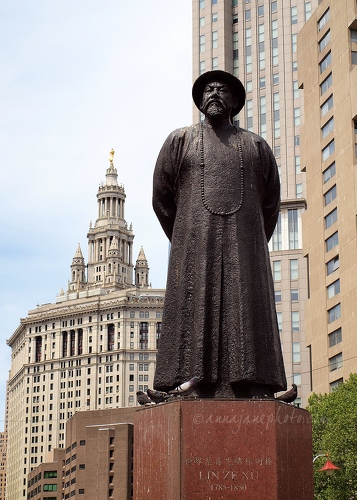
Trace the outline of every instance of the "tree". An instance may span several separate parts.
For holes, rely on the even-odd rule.
[[[333,463],[341,469],[330,476],[318,471],[324,463],[322,458],[315,460],[314,467],[315,500],[352,500],[357,498],[357,374],[351,374],[349,379],[329,394],[311,394],[307,409],[311,412],[313,424],[313,450],[314,456],[324,453],[329,453],[329,457]]]

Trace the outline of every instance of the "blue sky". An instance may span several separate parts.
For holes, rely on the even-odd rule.
[[[115,0],[94,1],[75,0],[47,1],[2,0],[0,7],[0,165],[1,171],[0,194],[1,228],[0,251],[0,362],[3,367],[0,373],[0,421],[4,420],[5,386],[10,365],[11,350],[6,343],[28,311],[38,304],[53,302],[62,287],[66,290],[72,258],[79,242],[86,260],[88,222],[95,221],[97,213],[96,196],[99,183],[104,181],[110,149],[116,150],[114,161],[119,182],[124,184],[127,196],[125,218],[135,231],[134,260],[143,244],[150,268],[150,280],[153,287],[165,287],[168,243],[151,209],[152,172],[159,150],[169,131],[192,123],[191,78],[191,0]]]

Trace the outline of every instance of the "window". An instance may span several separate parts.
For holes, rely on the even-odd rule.
[[[298,279],[298,260],[296,259],[290,259],[290,280],[294,280]]]
[[[331,189],[330,189],[324,194],[324,198],[325,206],[326,206],[329,204],[336,198],[337,194],[337,188],[335,184]]]
[[[302,183],[298,183],[297,185],[296,183],[296,198],[302,198],[303,196],[303,187]]]
[[[357,51],[351,51],[351,64],[356,65],[357,65]]]
[[[342,330],[343,329],[339,328],[338,329],[334,331],[329,334],[329,347],[332,347],[338,344],[338,343],[342,342]]]
[[[205,50],[205,35],[200,35],[200,53],[204,52]],[[129,317],[133,317],[135,316],[131,316]]]
[[[312,9],[311,2],[312,1],[307,1],[309,2],[305,2],[305,23],[311,16]]]
[[[298,289],[291,289],[291,301],[297,301],[299,300],[299,296]]]
[[[212,5],[217,4],[217,0],[212,0]]]
[[[279,54],[278,43],[278,21],[276,20],[272,20],[271,24],[272,42],[271,40],[272,50],[272,65],[276,67],[279,63],[278,52]]]
[[[328,310],[328,323],[331,323],[341,317],[341,305],[340,303]]]
[[[323,177],[324,183],[328,182],[336,173],[336,169],[335,162],[333,162],[323,173]]]
[[[338,245],[338,231],[336,231],[333,235],[326,239],[326,250],[327,252],[331,250],[333,248]]]
[[[279,213],[277,223],[273,233],[272,239],[273,251],[277,251],[282,250],[282,232],[281,217],[281,213]]]
[[[335,151],[335,147],[334,140],[332,140],[322,151],[322,161],[324,161],[328,159],[334,152]]]
[[[295,158],[295,172],[296,174],[300,174],[301,172],[301,168],[300,155],[296,155]]]
[[[321,31],[326,24],[327,22],[330,18],[330,9],[328,9],[324,14],[318,21],[318,30]]]
[[[329,133],[333,131],[334,127],[334,119],[333,117],[321,128],[322,134],[322,139],[324,139]]]
[[[272,1],[271,4],[271,12],[273,13],[277,12],[277,1]]]
[[[282,312],[277,312],[277,318],[278,328],[279,332],[282,332]]]
[[[326,216],[325,217],[325,229],[327,229],[337,221],[337,208],[336,208]]]
[[[295,249],[299,248],[298,235],[298,210],[296,209],[292,209],[288,210],[288,220],[289,242],[289,249]]]
[[[299,331],[300,329],[299,315],[299,311],[292,311],[291,314],[291,323],[292,331]]]
[[[218,68],[218,57],[214,57],[213,59],[212,57],[212,70],[217,70]]]
[[[330,392],[331,392],[336,389],[342,384],[343,384],[343,378],[341,378],[335,381],[330,383]]]
[[[279,138],[280,136],[280,97],[278,92],[273,93],[273,107],[274,127],[274,138]]]
[[[291,24],[297,24],[298,21],[297,8],[296,6],[292,7],[291,8]]]
[[[333,95],[332,95],[322,104],[321,109],[321,117],[325,116],[330,109],[332,108],[333,104]]]
[[[212,31],[212,49],[214,49],[218,48],[218,31],[214,31],[213,33]]]
[[[44,484],[43,487],[43,491],[57,491],[57,484]]]
[[[299,363],[300,361],[300,343],[298,342],[293,342],[292,347],[292,359],[293,363]]]
[[[301,126],[300,125],[300,108],[294,108],[294,123],[295,127]]]
[[[273,261],[273,273],[274,281],[280,281],[281,279],[281,262],[280,260],[278,261]]]
[[[205,6],[205,0],[200,0],[200,9],[203,9]]]
[[[293,83],[293,87],[294,99],[296,99],[300,97],[300,93],[298,85],[298,81],[294,80]]]
[[[129,370],[132,371],[134,370],[134,364],[129,364]]]
[[[261,77],[259,81],[259,87],[261,88],[265,88],[266,84],[266,80],[265,77]]]
[[[320,84],[320,92],[322,96],[331,86],[332,84],[332,73],[330,73],[328,77]]]
[[[251,10],[249,9],[245,11],[245,18],[246,20],[250,20],[251,18]]]
[[[333,297],[340,292],[340,281],[339,279],[337,280],[328,286],[327,287],[327,295],[328,299],[332,298]]]
[[[329,275],[331,274],[339,268],[339,257],[337,254],[337,256],[327,262],[326,265],[327,275]]]
[[[319,44],[319,51],[322,52],[326,47],[330,41],[330,30],[329,30],[320,41]]]
[[[238,57],[238,32],[234,32],[233,35],[233,59],[237,59]],[[246,91],[248,92],[248,90],[246,87]]]
[[[212,16],[212,23],[217,22],[218,20],[218,15],[217,13],[213,13]],[[235,21],[234,19],[235,19],[233,16],[233,24]],[[236,22],[238,22],[238,15],[237,17],[236,20],[237,18]]]
[[[281,290],[275,290],[275,302],[281,302],[282,298]]]
[[[259,68],[260,70],[265,69],[265,29],[264,24],[259,24],[258,28],[259,52]]]
[[[247,128],[248,130],[252,131],[253,125],[253,106],[252,101],[251,99],[246,101],[246,106],[247,124]]]
[[[340,353],[336,355],[330,358],[329,357],[329,361],[330,371],[334,371],[342,367],[343,363],[342,357],[342,353]]]
[[[204,27],[205,25],[205,17],[200,17],[200,27]]]
[[[331,50],[322,60],[319,64],[320,70],[320,74],[322,74],[332,62],[332,55]]]
[[[301,374],[299,373],[294,373],[293,376],[293,383],[295,383],[297,385],[301,385]]]
[[[292,53],[295,53],[297,50],[297,34],[292,34]]]
[[[245,37],[246,57],[246,72],[251,74],[252,70],[252,32],[251,28],[247,28],[245,32]]]
[[[350,36],[351,42],[357,42],[357,30],[353,29],[350,29]]]
[[[200,64],[200,74],[204,73],[205,71],[205,61],[200,61],[199,66]]]

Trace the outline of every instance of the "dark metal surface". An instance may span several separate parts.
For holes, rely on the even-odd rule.
[[[195,376],[200,378],[196,393],[201,397],[271,397],[273,393],[287,389],[276,316],[273,284],[267,243],[272,235],[278,217],[280,200],[280,184],[276,163],[270,148],[264,140],[251,132],[233,127],[230,120],[231,109],[236,105],[236,99],[221,77],[219,82],[212,82],[205,87],[200,108],[205,114],[204,125],[195,125],[172,132],[163,145],[156,164],[154,176],[153,206],[159,220],[172,245],[170,259],[162,329],[154,384],[156,389],[167,391]]]

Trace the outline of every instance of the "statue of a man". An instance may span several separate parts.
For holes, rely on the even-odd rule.
[[[162,327],[154,385],[156,389],[167,391],[195,376],[199,378],[197,392],[200,397],[273,397],[274,393],[287,388],[276,315],[273,284],[267,243],[271,237],[278,217],[280,201],[280,187],[278,171],[272,151],[262,138],[232,124],[232,119],[245,104],[245,90],[240,80],[225,71],[211,71],[201,75],[193,84],[193,100],[205,117],[202,123],[176,130],[169,135],[160,152],[154,174],[153,206],[157,216],[171,244],[171,249]]]

